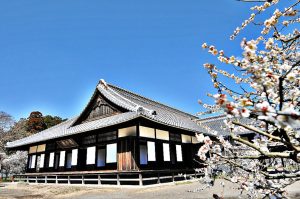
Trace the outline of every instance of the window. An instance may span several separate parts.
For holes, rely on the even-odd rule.
[[[191,138],[192,140],[191,136],[182,134],[182,143],[191,143]]]
[[[52,152],[51,154],[50,152],[49,166],[49,167],[53,167],[54,165],[54,152]]]
[[[72,152],[68,152],[70,153],[67,153],[66,160],[66,168],[70,169],[71,168],[72,158]]]
[[[158,139],[165,140],[169,140],[169,132],[168,131],[164,131],[162,130],[156,129],[156,138]]]
[[[163,157],[164,161],[170,161],[170,151],[169,144],[167,143],[163,143]]]
[[[65,151],[60,151],[60,157],[59,162],[59,166],[62,167],[65,165]]]
[[[89,145],[87,144],[92,144],[96,143],[96,135],[90,135],[83,138],[83,144]]]
[[[75,147],[79,146],[78,145],[74,140],[70,138],[70,139],[61,140],[56,142],[59,148],[64,149]]]
[[[51,151],[55,150],[55,142],[51,143],[46,144],[46,151]]]
[[[105,166],[105,149],[104,148],[102,149],[98,149],[97,154],[97,166],[100,167]]]
[[[155,148],[155,143],[150,141],[147,142],[148,152],[148,161],[156,161]]]
[[[37,148],[37,152],[44,152],[46,148],[46,144],[41,144],[43,145],[38,145]]]
[[[182,156],[182,149],[181,145],[176,145],[176,158],[178,162],[182,162],[183,161]]]
[[[37,149],[37,146],[33,146],[29,148],[29,154],[34,153],[36,153]]]
[[[119,129],[118,133],[118,137],[123,137],[132,136],[136,136],[136,126],[131,126],[133,127],[130,127]]]
[[[35,168],[36,160],[36,155],[32,155],[31,157],[30,166],[31,169]]]
[[[32,161],[32,156],[28,156],[28,167],[30,170]]]
[[[148,155],[147,150],[147,145],[145,144],[140,144],[140,163],[141,165],[145,165],[148,164],[148,160],[147,153]]]
[[[111,131],[113,132],[99,133],[98,136],[98,142],[102,142],[114,140],[118,137],[117,136],[116,131]]]
[[[40,159],[40,163],[39,167],[42,168],[44,167],[45,155],[46,154],[41,154]]]
[[[113,163],[117,162],[116,158],[117,154],[117,144],[115,143],[113,144],[108,144],[107,147],[106,153],[107,151],[106,158],[106,163]]]
[[[152,128],[142,126],[138,127],[140,128],[140,137],[155,138],[155,130]]]
[[[72,156],[71,165],[73,166],[77,165],[78,150],[79,149],[73,149],[72,152]]]
[[[96,147],[94,146],[92,147],[88,147],[87,149],[86,164],[88,165],[95,164],[95,163]]]
[[[170,131],[169,135],[170,137],[170,141],[182,142],[181,141],[181,134],[177,133],[171,133]]]

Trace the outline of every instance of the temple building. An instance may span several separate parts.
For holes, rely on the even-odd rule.
[[[6,148],[10,150],[23,150],[28,151],[28,160],[25,174],[17,176],[17,179],[29,182],[43,183],[94,184],[118,184],[142,185],[174,181],[195,177],[202,174],[194,171],[200,166],[196,155],[201,145],[197,140],[195,134],[200,133],[214,137],[212,130],[225,133],[221,128],[225,116],[219,116],[200,120],[195,116],[107,83],[101,79],[89,102],[79,116],[68,120],[53,127],[22,139],[7,143]],[[210,127],[203,129],[203,125]]]

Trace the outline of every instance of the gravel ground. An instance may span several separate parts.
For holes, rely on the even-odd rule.
[[[172,198],[176,197],[176,199],[191,198],[197,198],[201,199],[208,198],[212,198],[213,193],[220,195],[224,194],[224,198],[238,198],[239,192],[237,185],[229,182],[225,182],[225,189],[220,184],[221,180],[217,180],[214,187],[200,191],[201,185],[197,182],[181,182],[164,185],[145,187],[108,187],[61,185],[45,185],[41,184],[35,185],[29,185],[25,183],[17,183],[1,184],[5,186],[0,188],[0,199],[84,199],[105,199],[110,198],[115,199],[120,198],[124,199],[141,198],[147,199],[148,198]],[[288,193],[291,198],[300,198],[300,181],[288,187]]]

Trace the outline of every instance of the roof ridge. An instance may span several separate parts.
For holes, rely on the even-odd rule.
[[[226,117],[226,115],[225,114],[214,116],[213,116],[202,118],[196,121],[199,122],[203,122],[213,119],[217,119]]]
[[[180,114],[182,114],[187,115],[192,117],[197,118],[197,116],[191,114],[180,110],[169,105],[164,104],[155,100],[149,98],[133,92],[120,87],[115,85],[113,85],[109,83],[107,83],[108,86],[121,90],[128,93],[132,94],[136,96],[147,100],[154,103],[165,107],[171,109],[171,110]]]

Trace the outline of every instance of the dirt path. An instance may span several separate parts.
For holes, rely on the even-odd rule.
[[[0,199],[84,199],[105,199],[109,198],[116,199],[123,198],[121,199],[144,198],[144,199],[151,198],[171,198],[175,199],[192,198],[212,198],[213,192],[221,196],[223,192],[225,198],[237,198],[239,194],[238,185],[227,182],[226,181],[224,189],[220,184],[221,180],[217,180],[213,188],[207,189],[203,191],[200,190],[201,186],[198,182],[184,182],[173,184],[138,188],[134,187],[110,187],[88,186],[79,186],[57,185],[45,185],[41,184],[37,185],[30,185],[23,183],[8,184],[4,187],[0,187]],[[299,182],[288,187],[289,196],[293,198],[300,198],[300,182]]]

